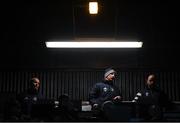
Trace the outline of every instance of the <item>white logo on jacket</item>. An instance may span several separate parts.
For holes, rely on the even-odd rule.
[[[107,92],[108,88],[106,87],[104,87],[103,90],[105,92]]]
[[[149,96],[149,93],[147,92],[144,94],[147,96]]]

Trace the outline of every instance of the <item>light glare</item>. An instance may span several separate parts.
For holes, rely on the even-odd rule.
[[[89,2],[89,13],[92,14],[97,14],[98,12],[98,3],[96,2]]]

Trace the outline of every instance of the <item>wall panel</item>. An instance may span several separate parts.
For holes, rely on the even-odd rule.
[[[0,91],[1,93],[5,92],[14,93],[20,93],[24,91],[28,88],[28,84],[31,77],[33,76],[37,76],[40,78],[41,82],[40,92],[45,98],[52,99],[57,99],[60,95],[65,93],[69,95],[71,99],[76,100],[87,100],[89,95],[88,94],[90,90],[96,82],[102,81],[103,77],[103,70],[95,69],[84,70],[80,69],[58,69],[60,70],[55,69],[51,69],[49,70],[30,70],[32,71],[26,70],[5,70],[0,72]],[[145,80],[146,75],[151,72],[155,73],[157,76],[159,86],[165,91],[172,100],[176,101],[180,101],[180,93],[179,89],[180,85],[180,72],[174,71],[157,71],[137,70],[139,69],[133,70],[118,70],[117,68],[117,78],[115,82],[116,85],[121,89],[124,100],[132,100],[137,92],[142,89],[144,88]]]

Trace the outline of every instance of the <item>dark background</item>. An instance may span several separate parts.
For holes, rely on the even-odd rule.
[[[0,44],[0,108],[0,121],[1,119],[3,110],[6,103],[6,99],[13,97],[27,89],[31,77],[36,76],[40,79],[41,83],[40,88],[40,93],[47,99],[56,99],[63,94],[68,94],[71,100],[88,100],[90,90],[94,84],[102,80],[104,73],[104,69],[110,66],[114,67],[117,72],[117,77],[115,84],[120,88],[124,101],[132,101],[138,91],[144,89],[146,76],[150,73],[155,73],[160,88],[164,90],[167,95],[173,102],[180,102],[180,82],[179,37],[180,33],[179,28],[179,3],[175,1],[145,0],[98,0],[100,6],[98,15],[89,15],[88,10],[88,0],[61,0],[23,1],[15,0],[13,1],[1,1],[0,8],[0,27],[1,31]],[[114,38],[118,40],[135,40],[143,42],[143,47],[138,49],[47,49],[44,42],[48,41],[59,40],[59,41],[68,40],[73,40],[78,38],[103,38],[105,39]],[[179,117],[173,114],[171,117],[175,118]]]
[[[98,15],[93,16],[88,14],[87,0],[62,0],[58,1],[13,1],[1,2],[1,48],[0,52],[1,58],[0,63],[0,67],[5,69],[10,68],[71,68],[104,68],[108,66],[113,66],[117,68],[125,68],[168,69],[174,70],[179,69],[179,42],[179,7],[177,2],[172,1],[160,2],[159,0],[155,1],[137,1],[115,0],[99,0],[100,7]],[[56,40],[69,40],[82,37],[91,37],[114,38],[118,40],[135,40],[143,42],[143,47],[140,49],[49,49],[45,47],[45,41]],[[73,16],[75,24],[73,26]],[[74,15],[73,12],[73,6],[74,8]]]
[[[108,0],[99,0],[99,13],[96,15],[90,15],[88,12],[88,0],[63,0],[59,1],[28,1],[24,2],[20,1],[2,2],[1,7],[1,44],[0,53],[1,57],[0,64],[1,72],[0,70],[1,92],[19,92],[24,91],[27,87],[27,83],[36,72],[42,83],[41,92],[46,98],[56,98],[62,94],[67,93],[72,96],[72,99],[80,99],[87,100],[89,91],[94,84],[103,78],[104,69],[110,66],[114,67],[119,73],[117,77],[117,85],[121,88],[125,100],[132,100],[136,92],[144,87],[145,76],[152,71],[157,74],[161,86],[173,100],[179,100],[179,66],[179,37],[178,4],[174,2],[146,1]],[[45,41],[61,40],[73,40],[78,38],[103,38],[105,39],[114,38],[118,40],[135,40],[143,42],[143,47],[139,49],[50,49],[46,48]]]
[[[104,74],[104,69],[111,66],[114,67],[117,72],[115,83],[120,89],[124,101],[132,101],[138,91],[144,89],[146,77],[149,73],[154,73],[157,78],[157,82],[159,86],[173,102],[180,102],[180,80],[179,42],[179,3],[172,1],[168,2],[152,1],[103,0],[98,0],[100,5],[99,12],[97,15],[89,15],[88,10],[88,1],[86,0],[30,1],[17,1],[11,1],[1,2],[1,11],[0,18],[1,29],[0,68],[0,118],[7,100],[13,98],[18,94],[23,92],[27,89],[31,78],[35,76],[39,78],[41,83],[40,88],[40,94],[47,99],[53,99],[57,100],[62,94],[68,94],[71,100],[84,101],[88,100],[90,91],[95,83],[102,81]],[[48,41],[59,40],[59,41],[68,40],[74,40],[78,38],[103,38],[106,40],[114,38],[118,40],[135,40],[143,42],[143,47],[138,49],[63,49],[47,49],[44,42]]]

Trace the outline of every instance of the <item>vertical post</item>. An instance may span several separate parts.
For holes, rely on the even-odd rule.
[[[117,35],[117,31],[118,27],[117,28],[118,24],[118,9],[117,4],[118,6],[118,0],[115,0],[115,15],[114,20],[115,18],[114,23],[114,37],[115,39]]]
[[[76,32],[76,28],[75,15],[75,6],[73,1],[72,3],[72,10],[73,22],[73,38],[75,38]]]

